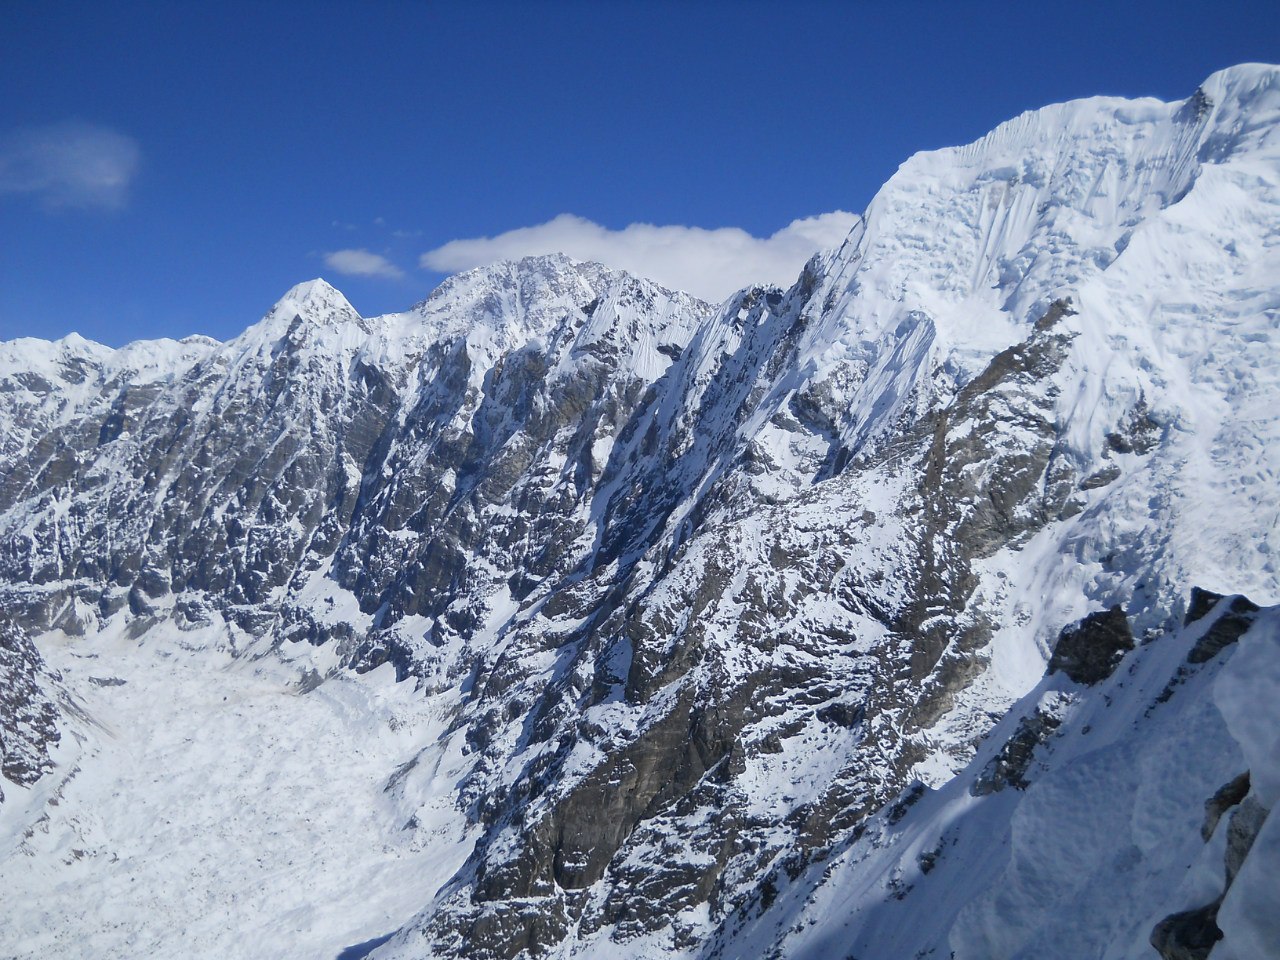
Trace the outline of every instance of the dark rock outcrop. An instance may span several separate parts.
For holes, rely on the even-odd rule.
[[[1226,810],[1232,810],[1227,829],[1223,892],[1211,902],[1201,907],[1173,914],[1160,921],[1152,930],[1150,942],[1164,960],[1206,960],[1211,954],[1213,947],[1224,935],[1217,923],[1218,912],[1270,812],[1249,790],[1250,774],[1247,770],[1221,788],[1205,803],[1206,819],[1200,834],[1207,841],[1212,835]]]
[[[1247,770],[1225,784],[1210,798],[1205,801],[1205,816],[1201,829],[1201,836],[1206,842],[1210,839],[1222,817],[1227,811],[1240,803],[1250,791],[1250,774]]]
[[[1258,835],[1270,812],[1252,793],[1242,801],[1232,814],[1228,824],[1227,845],[1225,860],[1227,887],[1230,888],[1249,853]]]
[[[47,685],[58,678],[49,674],[37,648],[20,629],[0,620],[0,775],[12,783],[29,786],[53,768],[50,749],[60,741],[59,712],[46,691]],[[0,788],[0,802],[5,798]]]
[[[1238,641],[1240,637],[1252,624],[1259,607],[1243,595],[1238,595],[1227,598],[1199,588],[1193,588],[1189,607],[1184,622],[1189,625],[1211,616],[1213,621],[1188,654],[1187,661],[1194,664],[1207,662],[1228,646]]]
[[[1078,623],[1063,630],[1056,644],[1048,666],[1048,673],[1064,672],[1074,682],[1089,685],[1097,683],[1110,676],[1128,651],[1134,648],[1134,640],[1127,617],[1121,607],[1114,606],[1109,609],[1088,615]]]
[[[1153,930],[1150,939],[1151,944],[1164,960],[1207,960],[1214,945],[1224,937],[1216,922],[1220,900],[1202,907],[1174,914],[1160,921]]]
[[[1048,741],[1061,722],[1056,716],[1038,708],[1032,714],[1023,718],[1015,731],[973,784],[971,791],[975,796],[987,795],[1011,787],[1024,790],[1028,785],[1026,775],[1031,765],[1036,748]]]

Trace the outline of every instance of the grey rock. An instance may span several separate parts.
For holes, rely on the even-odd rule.
[[[1193,588],[1191,604],[1186,617],[1186,623],[1190,624],[1209,616],[1213,617],[1212,623],[1188,653],[1187,661],[1196,664],[1208,662],[1229,645],[1234,644],[1252,624],[1259,607],[1245,597],[1239,595],[1227,598]]]
[[[1133,649],[1134,642],[1127,618],[1121,607],[1115,606],[1107,610],[1090,614],[1078,623],[1063,630],[1056,644],[1048,666],[1048,673],[1064,672],[1074,682],[1094,685],[1110,676],[1128,651]]]
[[[48,671],[36,647],[19,628],[0,619],[0,775],[12,783],[28,787],[54,768],[49,749],[61,741],[60,712],[49,694],[49,686],[59,678]],[[5,798],[0,788],[0,803]]]
[[[1122,472],[1117,464],[1111,463],[1101,468],[1081,481],[1078,487],[1082,490],[1088,490],[1095,489],[1109,485],[1119,478]]]
[[[976,796],[990,795],[1009,787],[1024,789],[1030,784],[1026,778],[1037,748],[1048,741],[1061,724],[1060,719],[1038,708],[1030,715],[1022,718],[1017,728],[971,786],[971,793]]]
[[[1214,946],[1224,935],[1216,922],[1217,914],[1269,813],[1253,794],[1248,794],[1249,775],[1247,771],[1219,790],[1206,804],[1206,821],[1200,834],[1207,840],[1225,810],[1234,807],[1228,826],[1225,860],[1225,880],[1223,893],[1210,903],[1198,908],[1173,914],[1160,921],[1152,931],[1150,942],[1164,960],[1207,960]]]
[[[1243,800],[1233,812],[1228,824],[1226,860],[1226,869],[1227,887],[1230,887],[1249,853],[1270,812],[1253,794]]]
[[[1199,908],[1174,914],[1160,921],[1153,930],[1150,939],[1151,944],[1164,960],[1206,960],[1215,944],[1224,937],[1216,922],[1217,915],[1220,904],[1220,900]]]
[[[1205,801],[1205,816],[1201,829],[1201,836],[1207,842],[1212,836],[1223,814],[1240,803],[1250,791],[1250,774],[1247,770],[1221,787],[1212,797]]]

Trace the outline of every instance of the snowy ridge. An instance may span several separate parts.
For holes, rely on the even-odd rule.
[[[1274,719],[1276,604],[1280,603],[1280,362],[1280,68],[1248,64],[1216,74],[1183,103],[1095,98],[1029,111],[968,146],[916,155],[885,185],[842,247],[814,257],[791,289],[748,288],[717,308],[604,267],[550,255],[466,272],[406,312],[365,319],[323,279],[300,284],[235,340],[137,343],[116,352],[78,339],[0,344],[0,600],[5,606],[4,717],[56,717],[60,740],[20,719],[0,733],[12,770],[0,808],[0,869],[16,957],[92,944],[93,956],[161,954],[331,956],[358,945],[375,957],[468,957],[1169,956],[1187,930],[1225,935],[1212,957],[1264,957],[1274,914]],[[1205,803],[1247,769],[1252,779],[1220,819],[1202,838]],[[153,922],[157,910],[210,917],[189,940]],[[87,886],[118,907],[115,921],[78,913]],[[243,810],[231,834],[218,835],[217,810]],[[211,856],[189,843],[191,833],[220,836]],[[207,804],[183,799],[195,783],[211,785]]]

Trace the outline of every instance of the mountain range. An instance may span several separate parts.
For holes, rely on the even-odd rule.
[[[1280,794],[1280,67],[1244,64],[1212,75],[1184,102],[1090,98],[1023,113],[972,144],[912,156],[884,186],[840,248],[816,254],[790,288],[749,287],[718,306],[612,269],[551,254],[458,274],[406,312],[367,319],[323,279],[297,285],[238,338],[141,341],[115,350],[75,337],[0,343],[0,952],[2,957],[741,958],[1259,958],[1280,956],[1280,824],[1268,817]]]

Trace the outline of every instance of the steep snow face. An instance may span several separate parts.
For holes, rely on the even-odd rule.
[[[915,310],[935,318],[945,357],[960,368],[1018,340],[1062,290],[1076,288],[1107,269],[1125,249],[1137,229],[1183,199],[1206,165],[1228,161],[1232,153],[1248,154],[1265,163],[1271,147],[1265,134],[1240,129],[1242,116],[1254,123],[1274,109],[1274,70],[1259,67],[1215,74],[1192,99],[1179,103],[1092,98],[1027,112],[967,146],[918,154],[906,162],[873,200],[862,225],[830,259],[828,290],[856,306],[856,335],[873,340]]]
[[[945,378],[965,382],[997,351],[1021,340],[1053,301],[1067,295],[1090,296],[1098,350],[1142,330],[1144,348],[1151,339],[1182,339],[1194,326],[1206,337],[1241,313],[1264,317],[1275,304],[1253,295],[1273,262],[1277,94],[1275,69],[1248,65],[1213,75],[1187,102],[1098,98],[1057,105],[1024,114],[970,145],[915,155],[883,188],[845,244],[819,261],[821,316],[811,360],[818,368],[850,357],[874,365],[876,357],[900,345],[905,329],[928,323],[932,364]],[[1075,416],[1076,431],[1093,425],[1095,446],[1101,435],[1091,417]],[[1113,379],[1113,372],[1092,363],[1092,379]],[[1211,295],[1211,303],[1183,296],[1193,287]],[[1252,197],[1258,205],[1243,209],[1240,196]],[[1125,290],[1120,303],[1107,296]],[[1164,358],[1147,355],[1147,366]],[[1098,416],[1115,414],[1110,404]]]
[[[1260,406],[1277,391],[1276,341],[1280,147],[1280,82],[1274,67],[1247,65],[1213,75],[1189,100],[1174,104],[1094,98],[1027,113],[968,146],[916,155],[886,185],[843,247],[810,266],[822,278],[809,302],[812,336],[797,354],[809,389],[833,393],[846,412],[838,442],[854,456],[893,424],[929,405],[944,406],[1004,348],[1023,341],[1055,300],[1069,297],[1074,311],[1055,328],[1072,337],[1063,370],[1042,386],[1052,405],[1054,457],[1082,478],[1114,477],[1105,498],[1090,497],[1090,523],[1071,530],[1072,569],[1059,574],[1091,578],[1084,584],[1063,584],[1045,570],[1032,592],[1055,598],[1081,589],[1106,604],[1144,591],[1152,608],[1178,610],[1188,582],[1277,600],[1277,524],[1280,489],[1264,480],[1280,469],[1277,421]],[[1140,460],[1120,434],[1140,423],[1151,433],[1149,460]],[[1052,629],[1084,610],[1053,610]],[[1089,569],[1108,555],[1114,570]]]
[[[1129,496],[1154,495],[1164,501],[1134,539],[1153,538],[1139,557],[1176,583],[1192,578],[1217,591],[1243,590],[1272,603],[1276,599],[1279,491],[1271,481],[1280,466],[1280,440],[1276,419],[1264,405],[1280,386],[1280,370],[1275,362],[1280,299],[1273,278],[1280,265],[1280,141],[1274,118],[1280,115],[1280,79],[1273,68],[1244,68],[1215,75],[1183,109],[1204,113],[1193,181],[1176,202],[1136,227],[1115,263],[1079,289],[1081,318],[1089,318],[1072,362],[1081,372],[1077,388],[1059,397],[1059,417],[1069,425],[1065,437],[1078,449],[1093,449],[1106,432],[1105,419],[1140,397],[1161,429],[1163,441],[1155,468]]]
[[[22,905],[101,956],[173,949],[151,907],[226,909],[189,949],[205,955],[333,955],[360,942],[377,956],[796,956],[1011,955],[1113,944],[1135,956],[1162,919],[1213,904],[1225,955],[1247,956],[1270,935],[1273,780],[1266,702],[1274,613],[1199,616],[1182,628],[1192,586],[1279,603],[1280,461],[1278,69],[1248,65],[1217,74],[1182,104],[1092,98],[1024,114],[971,145],[915,156],[885,186],[842,248],[814,257],[791,290],[748,288],[717,308],[604,267],[552,255],[458,275],[407,312],[364,319],[324,280],[301,284],[236,340],[137,344],[116,352],[78,340],[0,346],[0,589],[5,700],[2,748],[24,772],[0,808],[12,876],[38,865]],[[270,877],[316,876],[315,887],[269,887],[247,862],[193,851],[183,832],[206,832],[229,804]],[[1247,767],[1258,777],[1225,829],[1199,837],[1204,800]],[[129,908],[118,934],[99,931],[77,906],[87,883]],[[335,779],[363,812],[343,831],[315,771],[359,753]],[[19,956],[64,948],[23,919]],[[172,832],[126,816],[143,797]],[[235,750],[184,749],[212,730]],[[1134,888],[1129,902],[1095,878],[1110,872]],[[194,783],[209,784],[209,803],[182,805]],[[1087,932],[1064,930],[1081,910],[1097,920]],[[167,670],[190,696],[161,697]],[[128,862],[130,896],[111,865]],[[1229,887],[1215,870],[1232,849]]]

